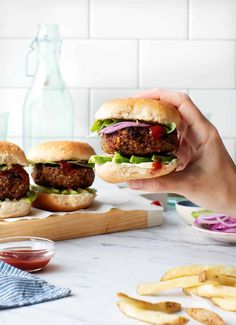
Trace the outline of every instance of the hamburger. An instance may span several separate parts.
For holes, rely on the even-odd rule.
[[[35,193],[29,190],[29,176],[24,167],[28,166],[28,162],[24,153],[18,146],[12,143],[4,141],[0,141],[0,218],[19,217],[29,214],[31,207],[31,203],[36,197]]]
[[[48,142],[37,145],[31,149],[28,155],[28,159],[33,167],[32,172],[32,177],[36,185],[32,185],[32,189],[37,192],[37,199],[34,201],[33,206],[45,210],[58,212],[61,211],[73,211],[89,207],[92,203],[96,195],[96,190],[90,188],[95,178],[93,167],[92,165],[88,163],[90,156],[95,154],[93,148],[86,143],[69,141],[56,141],[52,142]]]
[[[136,179],[152,178],[168,174],[174,171],[178,165],[178,160],[174,154],[178,145],[178,140],[177,129],[181,121],[180,116],[176,108],[167,102],[152,99],[133,98],[123,99],[112,100],[104,103],[96,113],[95,117],[96,119],[91,129],[93,132],[97,132],[101,136],[102,142],[102,150],[109,155],[94,155],[90,158],[90,162],[95,164],[95,170],[98,176],[104,180],[111,183],[116,183]]]

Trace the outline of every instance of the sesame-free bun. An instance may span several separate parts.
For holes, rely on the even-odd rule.
[[[45,210],[55,212],[67,212],[74,211],[87,208],[91,205],[94,200],[96,195],[95,194],[84,191],[83,193],[77,194],[66,195],[60,194],[50,194],[42,192],[37,192],[37,198],[32,204],[34,207]]]
[[[53,161],[70,160],[89,160],[90,156],[95,154],[94,149],[88,144],[83,142],[69,141],[55,141],[51,142],[47,142],[39,144],[35,146],[29,151],[28,156],[28,161],[35,163],[44,163]]]
[[[17,164],[23,166],[28,166],[28,162],[24,153],[22,149],[15,144],[5,141],[0,141],[0,165],[7,164],[5,165],[10,165]]]
[[[103,164],[96,164],[95,167],[96,174],[102,179],[107,182],[112,183],[118,183],[125,182],[130,180],[141,179],[152,178],[161,176],[166,175],[174,171],[178,166],[178,159],[174,159],[168,164],[163,164],[161,169],[154,169],[151,167],[152,163],[145,163],[137,164],[125,163],[119,164],[111,162],[107,162]]]
[[[166,102],[158,100],[153,99],[141,98],[125,98],[121,99],[116,99],[105,102],[99,109],[96,113],[95,116],[96,119],[101,120],[115,118],[113,119],[130,120],[137,120],[150,122],[154,122],[162,124],[166,124],[174,122],[178,127],[180,124],[181,119],[177,109],[172,105]]]
[[[3,219],[13,217],[21,217],[25,216],[29,214],[31,209],[31,204],[22,199],[20,200],[7,200],[0,202],[0,219]]]

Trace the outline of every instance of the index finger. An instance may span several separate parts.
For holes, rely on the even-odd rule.
[[[151,89],[144,92],[140,93],[133,97],[140,98],[151,98],[165,101],[177,107],[177,108],[183,104],[183,102],[187,100],[188,98],[187,94],[175,92],[173,91],[156,88],[155,89]]]
[[[187,94],[168,90],[157,89],[159,88],[155,89],[148,90],[142,93],[137,94],[135,97],[138,98],[151,98],[159,100],[165,101],[175,106],[178,110],[180,114],[183,121],[187,124],[191,126],[195,124],[195,123],[199,123],[208,122],[207,120],[201,112],[195,105]]]

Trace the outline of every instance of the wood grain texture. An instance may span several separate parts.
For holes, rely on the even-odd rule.
[[[77,213],[61,215],[52,215],[46,218],[42,219],[21,220],[14,222],[0,221],[0,238],[11,236],[35,236],[47,238],[55,241],[76,238],[102,234],[124,231],[135,229],[139,229],[148,227],[148,211],[142,210],[128,210],[126,211],[118,209],[111,209],[110,211],[103,213]]]

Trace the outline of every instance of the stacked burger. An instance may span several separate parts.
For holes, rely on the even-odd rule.
[[[174,171],[178,165],[178,160],[174,154],[178,145],[178,138],[177,129],[181,122],[180,116],[176,108],[170,104],[159,100],[136,98],[128,98],[108,101],[102,105],[95,115],[96,120],[91,129],[94,132],[98,132],[102,139],[102,149],[109,155],[94,155],[90,158],[90,162],[95,164],[95,172],[104,180],[111,183],[123,182],[134,179],[150,178],[165,175]]]

